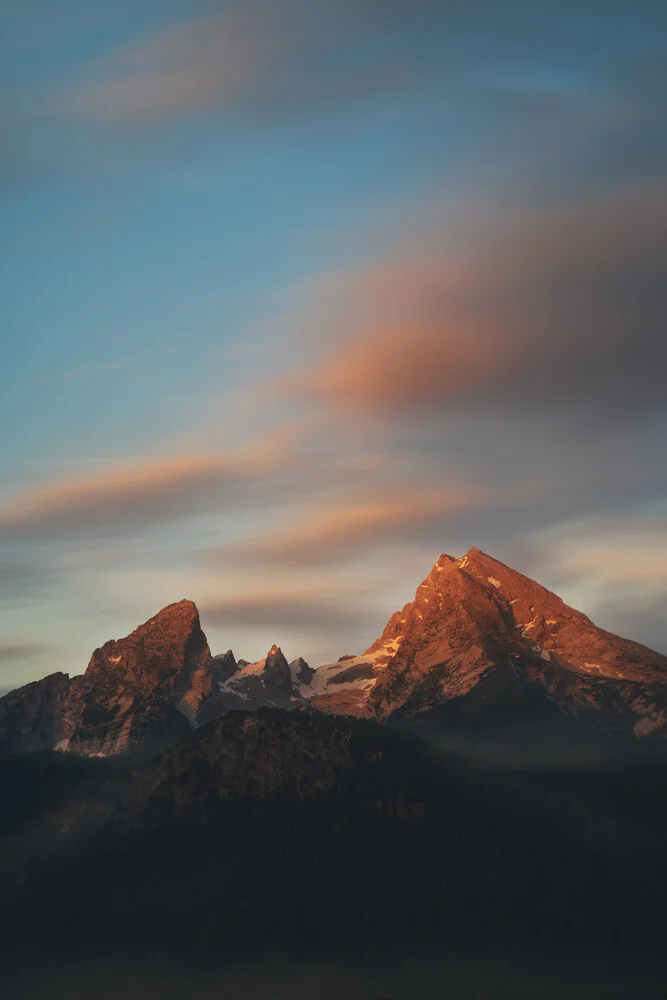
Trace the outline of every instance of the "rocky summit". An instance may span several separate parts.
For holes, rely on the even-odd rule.
[[[265,657],[252,663],[241,660],[234,664],[234,670],[226,669],[224,675],[220,674],[219,695],[224,711],[238,710],[250,710],[261,707],[292,708],[311,695],[309,685],[315,671],[300,657],[289,664],[280,647],[274,644]]]
[[[496,724],[502,718],[513,724],[546,716],[585,720],[608,730],[630,732],[637,737],[667,733],[667,658],[641,645],[598,628],[585,615],[567,606],[557,595],[474,547],[461,558],[443,554],[417,589],[415,599],[391,617],[381,636],[360,657],[318,669],[311,686],[317,689],[311,706],[327,711],[397,721],[432,718],[444,727]]]
[[[599,722],[643,736],[666,731],[667,723],[667,657],[595,626],[585,615],[567,606],[557,595],[473,547],[461,560],[443,554],[417,590],[416,598],[391,618],[380,639],[370,650],[396,648],[368,695],[369,711],[381,718],[417,715],[450,705],[465,713],[487,712],[490,706],[516,705],[522,699],[534,706],[545,699],[562,713]]]
[[[461,558],[443,554],[417,589],[415,599],[391,617],[381,636],[360,656],[347,655],[313,670],[301,657],[289,662],[277,644],[259,661],[237,660],[231,650],[212,658],[195,604],[186,600],[168,606],[124,639],[109,641],[94,652],[84,675],[53,674],[0,698],[0,752],[59,749],[89,756],[160,750],[205,723],[232,710],[299,707],[340,716],[372,717],[385,722],[427,725],[440,736],[464,730],[479,736],[501,728],[504,740],[529,727],[546,734],[554,724],[566,741],[585,730],[637,737],[660,737],[667,734],[667,657],[595,626],[587,616],[566,605],[557,595],[474,547]]]
[[[197,607],[190,601],[185,600],[168,606],[125,638],[109,641],[94,651],[85,673],[71,678],[64,674],[56,674],[12,692],[0,700],[0,746],[4,752],[28,750],[67,750],[81,754],[106,756],[140,748],[153,749],[167,745],[186,734],[204,718],[220,712],[216,707],[220,691],[214,680],[210,650],[200,625]]]

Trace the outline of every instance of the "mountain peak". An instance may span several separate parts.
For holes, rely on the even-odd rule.
[[[301,657],[289,663],[290,670],[294,679],[303,685],[309,685],[316,671]]]
[[[162,622],[167,619],[175,619],[198,618],[199,614],[197,606],[192,600],[186,599],[182,599],[178,601],[168,604],[161,609],[140,628],[152,622],[158,621]]]
[[[584,614],[566,605],[559,596],[474,546],[460,560],[443,553],[417,589],[415,599],[392,617],[381,637],[367,652],[387,651],[382,668],[368,696],[368,708],[383,718],[398,712],[409,715],[420,714],[451,703],[486,706],[505,698],[523,697],[522,692],[555,703],[554,709],[574,714],[591,713],[599,719],[605,712],[619,720],[619,712],[640,736],[667,726],[667,657],[598,628]]]
[[[636,736],[667,732],[667,657],[596,627],[584,614],[566,605],[559,596],[473,545],[462,558],[442,553],[410,602],[392,616],[380,636],[362,655],[312,669],[300,658],[288,663],[280,647],[273,643],[265,658],[254,663],[236,659],[231,651],[212,658],[195,603],[186,599],[167,605],[123,639],[112,639],[94,651],[85,674],[76,676],[57,675],[26,686],[0,700],[0,750],[68,749],[81,754],[105,755],[168,742],[228,710],[269,706],[289,708],[308,700],[318,709],[339,714],[413,716],[447,709],[448,726],[459,713],[515,711],[517,703],[548,703],[548,711],[611,720],[612,728],[630,727]]]
[[[201,721],[202,712],[211,715],[216,709],[218,687],[214,682],[211,656],[205,635],[201,629],[197,607],[192,601],[182,600],[166,606],[124,638],[109,640],[94,651],[84,674],[73,677],[60,685],[56,697],[51,695],[44,682],[39,682],[43,689],[38,702],[23,688],[12,712],[17,733],[15,749],[22,749],[28,739],[22,720],[38,709],[44,721],[39,748],[69,750],[82,754],[108,755],[128,751],[138,746],[163,745],[185,734]]]
[[[459,561],[457,557],[446,553],[442,553],[434,565],[433,569],[441,568],[440,569],[449,567],[455,565]]]

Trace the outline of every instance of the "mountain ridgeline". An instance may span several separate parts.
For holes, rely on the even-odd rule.
[[[122,753],[157,753],[207,722],[230,711],[270,707],[325,712],[418,727],[422,733],[445,739],[464,731],[484,736],[505,729],[517,734],[536,727],[544,734],[561,729],[568,740],[576,733],[593,732],[653,740],[667,735],[667,657],[596,627],[585,615],[567,606],[559,597],[474,547],[461,560],[443,554],[418,589],[414,600],[392,616],[382,634],[365,652],[313,670],[301,657],[289,663],[276,645],[258,662],[237,661],[231,651],[212,657],[194,603],[185,600],[168,606],[124,639],[109,641],[94,651],[85,674],[71,677],[58,672],[0,698],[0,752],[62,750],[77,754],[107,756]]]
[[[277,996],[269,971],[265,991],[221,986],[235,961],[246,971],[268,968],[277,955],[291,969],[325,963],[316,986],[301,995],[280,986],[280,996],[391,996],[396,1000],[442,997],[637,997],[663,994],[665,843],[667,836],[667,657],[602,630],[546,589],[474,548],[461,559],[441,555],[411,602],[392,616],[382,634],[364,653],[313,669],[301,658],[288,662],[278,645],[252,664],[227,652],[212,657],[193,602],[173,603],[126,637],[95,649],[84,675],[53,674],[0,698],[0,953],[3,963],[3,998],[208,994],[201,978],[211,976],[211,996]],[[330,974],[348,961],[381,970],[384,986],[366,994],[335,989]],[[441,962],[437,986],[421,989],[413,977],[399,990],[387,972],[401,962],[424,968]],[[476,989],[472,978],[495,956],[507,957],[507,978]],[[554,970],[566,977],[586,959],[593,977],[582,984],[578,971],[555,993]],[[467,980],[456,991],[448,978],[463,954]],[[137,962],[147,963],[156,982],[137,986]],[[172,976],[184,974],[188,988],[170,992]],[[530,987],[521,979],[532,962],[537,978]],[[90,979],[81,967],[82,955],[94,963]]]

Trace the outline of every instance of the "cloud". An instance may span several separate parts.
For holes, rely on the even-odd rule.
[[[55,648],[49,644],[25,640],[0,639],[0,664],[11,663],[18,661],[27,660],[43,656],[47,654],[52,654],[56,652]]]
[[[33,553],[27,552],[3,553],[3,557],[0,561],[0,603],[10,602],[13,604],[46,592],[58,581],[58,575],[45,557],[42,551]]]
[[[662,331],[667,302],[664,262],[667,258],[667,188],[661,187],[530,212],[520,211],[473,222],[454,234],[425,233],[404,256],[322,282],[312,291],[312,314],[325,332],[325,359],[294,377],[288,375],[285,388],[339,412],[391,415],[434,411],[467,404],[483,409],[523,412],[534,409],[563,411],[567,407],[604,415],[642,413],[667,406],[662,373],[667,366],[667,339]]]
[[[662,503],[649,507],[642,505],[611,512],[598,511],[593,516],[572,518],[505,540],[498,555],[507,562],[561,595],[567,603],[590,615],[597,624],[615,633],[627,636],[667,653],[667,628],[664,611],[667,600],[667,502],[663,499]]]
[[[262,493],[262,485],[287,462],[290,449],[289,437],[279,433],[236,453],[183,456],[160,459],[133,460],[76,478],[65,479],[31,488],[0,509],[0,539],[49,536],[58,538],[64,534],[115,533],[189,515],[195,511],[223,509],[227,506],[242,507],[248,500],[248,492]]]
[[[284,630],[298,632],[332,633],[341,630],[348,633],[366,624],[372,617],[360,604],[344,600],[339,596],[314,587],[301,590],[286,587],[277,582],[275,590],[237,595],[202,604],[200,609],[205,628],[209,625],[236,628]]]
[[[667,516],[657,511],[640,508],[619,513],[599,514],[592,518],[580,518],[555,525],[529,541],[528,550],[534,560],[541,562],[552,576],[556,576],[565,584],[575,585],[583,579],[591,586],[601,590],[622,592],[627,603],[642,603],[649,591],[660,593],[667,599]]]
[[[270,70],[280,48],[280,35],[269,12],[265,10],[262,14],[237,11],[224,16],[196,19],[162,28],[144,41],[127,46],[91,67],[95,79],[69,92],[69,109],[95,118],[130,122],[177,117],[209,108],[234,105],[270,75]]]
[[[425,75],[422,62],[415,58],[415,46],[420,38],[422,55],[425,42],[433,55],[438,47],[418,19],[398,6],[390,17],[383,8],[376,8],[370,17],[339,3],[317,2],[305,6],[297,0],[286,0],[278,8],[268,0],[230,4],[223,15],[194,18],[156,29],[152,35],[118,49],[88,65],[86,81],[64,89],[59,96],[61,111],[104,123],[162,122],[187,118],[209,110],[242,112],[248,117],[266,124],[276,112],[282,120],[311,115],[405,88]],[[399,28],[400,22],[413,26],[409,44]],[[423,5],[432,19],[440,13],[434,4]]]
[[[182,162],[222,133],[225,148],[236,150],[251,130],[284,142],[286,125],[316,126],[319,142],[329,128],[334,141],[369,108],[392,117],[392,128],[419,162],[430,165],[440,175],[459,171],[459,181],[499,179],[518,185],[525,196],[541,184],[601,186],[605,179],[663,175],[665,149],[659,96],[664,88],[664,55],[655,41],[664,35],[664,19],[652,0],[637,0],[632,11],[607,11],[600,19],[597,3],[565,0],[556,7],[508,0],[480,12],[477,4],[428,0],[351,3],[347,0],[232,1],[223,6],[197,0],[182,11],[164,12],[162,24],[130,13],[117,19],[124,40],[104,52],[105,30],[94,11],[84,31],[79,22],[68,29],[64,17],[35,32],[32,26],[50,20],[48,6],[31,18],[21,40],[13,38],[24,67],[41,67],[32,83],[29,70],[7,89],[0,107],[0,126],[5,154],[0,165],[0,185],[11,190],[35,183],[95,178],[97,182],[165,162]],[[587,39],[591,20],[596,23],[595,58]],[[44,37],[52,38],[49,60],[44,71]],[[193,123],[203,131],[183,133]]]
[[[395,542],[403,543],[411,537],[422,536],[428,531],[434,534],[454,515],[485,503],[487,498],[482,490],[463,487],[440,490],[398,489],[387,485],[380,489],[341,501],[331,496],[326,508],[300,514],[281,527],[253,535],[244,540],[217,550],[214,557],[221,565],[249,563],[295,569],[306,566],[324,566],[354,559],[384,544]]]

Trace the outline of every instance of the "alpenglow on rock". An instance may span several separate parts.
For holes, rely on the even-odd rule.
[[[396,645],[396,651],[369,693],[369,711],[381,718],[416,716],[448,705],[466,713],[487,712],[494,704],[518,709],[523,698],[532,707],[545,699],[563,713],[643,736],[667,729],[667,658],[641,645],[598,628],[585,615],[567,606],[557,595],[473,547],[461,560],[443,554],[419,587],[414,600],[391,618],[378,643]]]
[[[462,729],[480,732],[499,727],[508,733],[555,724],[563,737],[562,723],[640,737],[667,735],[667,657],[596,627],[585,615],[567,606],[558,596],[474,547],[462,559],[443,554],[417,589],[415,599],[391,617],[381,636],[360,656],[348,655],[314,670],[300,657],[289,663],[277,644],[259,661],[236,660],[231,650],[212,658],[194,603],[186,600],[168,606],[124,639],[109,641],[94,652],[85,674],[71,678],[59,672],[0,698],[0,752],[61,749],[87,756],[158,750],[218,716],[234,710],[252,711],[262,707],[309,710],[402,723],[418,720],[445,734]]]
[[[143,747],[160,748],[187,734],[203,715],[221,714],[222,706],[216,711],[220,688],[214,682],[210,651],[194,603],[184,600],[168,606],[123,639],[109,641],[94,651],[85,674],[70,678],[65,674],[56,674],[12,692],[0,700],[0,750],[5,751],[59,749],[87,755],[110,755]]]

